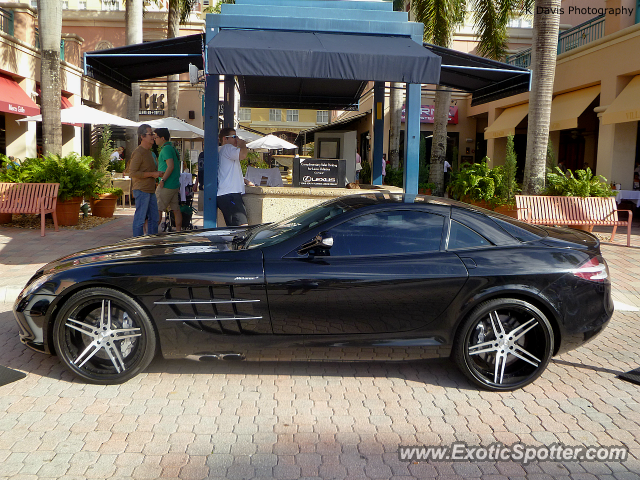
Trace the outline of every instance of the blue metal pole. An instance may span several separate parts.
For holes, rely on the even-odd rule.
[[[206,75],[205,86],[205,116],[204,129],[205,133],[204,150],[205,154],[204,191],[200,193],[204,195],[204,209],[203,218],[204,228],[215,228],[217,225],[217,192],[218,187],[217,183],[218,177],[218,113],[219,91],[219,75]]]
[[[207,57],[208,44],[219,30],[215,28],[211,28],[211,24],[213,15],[207,15],[206,23],[207,23],[205,43],[205,77],[204,112],[204,149],[205,157],[204,190],[199,193],[204,196],[203,208],[204,206],[203,219],[204,228],[217,228],[218,152],[218,114],[219,92],[219,75],[209,75]]]
[[[406,84],[406,118],[404,171],[404,191],[408,194],[418,194],[419,161],[420,127],[421,93],[421,84]]]
[[[382,185],[383,181],[382,174],[383,150],[384,144],[384,114],[385,92],[385,86],[384,82],[376,81],[374,84],[374,106],[373,110],[374,122],[374,136],[371,185]]]

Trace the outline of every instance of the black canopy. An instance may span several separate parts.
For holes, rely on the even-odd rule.
[[[357,104],[367,82],[373,80],[430,84],[438,83],[473,93],[472,106],[529,91],[529,70],[425,43],[424,48],[405,37],[252,30],[222,30],[212,39],[208,50],[209,74],[229,74],[238,76],[242,106],[249,107],[332,109],[353,109]],[[203,34],[85,53],[85,74],[130,95],[131,83],[188,71],[189,62],[203,70]]]
[[[131,84],[143,80],[188,72],[190,63],[196,65],[201,71],[203,67],[203,34],[193,35],[102,50],[85,53],[85,74],[131,96]]]
[[[472,93],[472,106],[483,104],[499,99],[529,91],[530,70],[510,65],[500,62],[442,47],[425,43],[425,48],[442,58],[442,64],[440,78],[440,84]]]

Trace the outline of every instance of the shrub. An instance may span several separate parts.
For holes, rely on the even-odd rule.
[[[566,176],[559,167],[555,167],[554,171],[547,169],[547,187],[545,193],[547,195],[560,196],[601,197],[613,196],[611,188],[606,178],[598,175],[594,175],[588,167],[584,170],[576,170],[573,172],[567,168]]]

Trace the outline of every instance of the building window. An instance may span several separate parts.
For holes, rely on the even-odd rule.
[[[512,28],[532,28],[533,24],[533,23],[531,18],[521,17],[516,17],[509,20],[508,26]]]
[[[270,109],[269,112],[269,120],[272,121],[278,121],[278,122],[282,121],[281,110],[279,109]]]
[[[62,3],[62,9],[66,10],[70,9],[69,8],[68,0],[63,0]]]
[[[238,117],[239,121],[250,121],[251,119],[251,109],[249,108],[240,108],[239,111]]]
[[[119,4],[119,0],[102,0],[102,10],[107,10],[111,11],[120,9]]]
[[[299,110],[287,110],[287,117],[286,121],[289,122],[298,122],[299,118]]]
[[[328,123],[328,118],[329,112],[327,111],[317,111],[317,118],[316,123]]]
[[[78,9],[81,10],[86,10],[87,8],[87,1],[85,0],[79,0],[78,5]]]
[[[36,8],[37,8],[37,0],[31,0],[31,7]]]

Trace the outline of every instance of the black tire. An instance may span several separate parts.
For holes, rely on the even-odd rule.
[[[547,318],[537,307],[523,300],[507,298],[489,300],[475,308],[459,328],[454,340],[452,356],[456,364],[471,381],[486,389],[496,391],[508,391],[517,389],[529,384],[538,378],[546,368],[553,354],[554,340],[553,330]]]
[[[67,368],[73,373],[88,382],[96,384],[120,384],[134,377],[146,368],[153,358],[156,350],[156,336],[152,323],[142,307],[135,300],[120,291],[99,287],[86,289],[75,294],[65,302],[56,318],[53,329],[53,338],[55,350]]]

